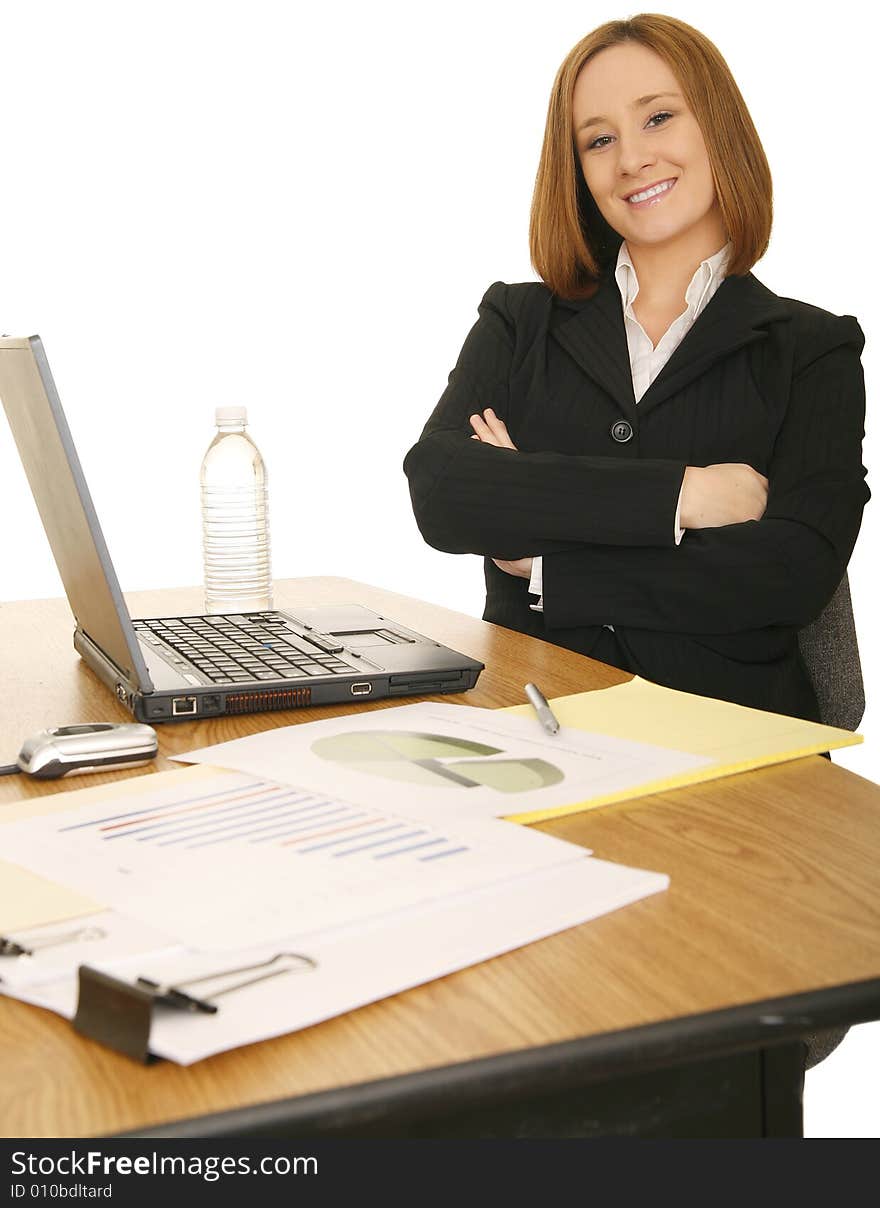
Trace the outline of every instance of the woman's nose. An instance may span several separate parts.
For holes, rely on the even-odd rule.
[[[643,139],[636,137],[621,137],[618,143],[618,167],[620,172],[632,176],[638,176],[643,169],[655,162],[656,156],[649,145]]]

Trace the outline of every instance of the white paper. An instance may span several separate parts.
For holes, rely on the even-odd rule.
[[[219,1011],[215,1016],[156,1009],[150,1048],[156,1054],[186,1065],[218,1052],[297,1030],[540,939],[668,888],[667,876],[587,858],[559,868],[535,872],[511,882],[403,912],[371,924],[357,924],[331,935],[315,936],[307,947],[294,943],[252,948],[224,955],[224,968],[267,960],[280,951],[300,950],[318,962],[315,971],[284,974],[216,998]],[[164,983],[180,981],[219,969],[216,955],[176,952],[148,959],[136,973]],[[46,985],[25,988],[15,996],[71,1017],[76,1009],[75,980],[65,979]],[[130,962],[100,964],[103,971],[123,977],[134,976]]]
[[[410,817],[436,821],[455,815],[497,817],[576,804],[589,798],[665,778],[712,762],[711,758],[563,727],[555,736],[548,735],[536,720],[468,706],[424,702],[411,705],[280,728],[176,756],[177,760],[229,768],[338,797],[360,805],[385,806]]]
[[[586,850],[543,833],[489,818],[454,816],[451,825],[439,826],[380,808],[360,806],[232,772],[219,772],[207,780],[140,792],[137,796],[76,806],[69,811],[11,822],[3,827],[3,845],[6,856],[57,882],[97,895],[108,907],[201,949],[239,949],[285,936],[311,934],[504,881],[538,869],[586,858]]]

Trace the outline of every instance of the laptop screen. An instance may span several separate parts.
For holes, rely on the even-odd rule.
[[[0,396],[64,587],[79,628],[115,663],[128,679],[136,680],[143,691],[153,688],[136,639],[40,339],[36,336],[25,339],[0,337]]]

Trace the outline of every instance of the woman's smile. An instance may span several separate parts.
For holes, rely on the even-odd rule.
[[[676,178],[670,178],[646,188],[629,194],[624,199],[630,207],[637,210],[651,207],[661,203],[670,193],[676,182]]]

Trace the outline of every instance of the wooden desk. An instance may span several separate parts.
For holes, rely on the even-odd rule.
[[[790,1076],[796,1036],[808,1030],[880,1017],[880,788],[818,757],[545,823],[554,835],[589,846],[602,858],[665,872],[672,878],[669,891],[507,955],[295,1034],[217,1056],[185,1069],[164,1062],[144,1068],[74,1034],[68,1021],[12,1000],[0,1000],[0,1133],[7,1136],[84,1136],[116,1133],[231,1111],[236,1115],[190,1125],[191,1135],[339,1130],[401,1132],[422,1108],[454,1131],[456,1118],[473,1127],[485,1103],[559,1093],[583,1104],[615,1082],[606,1115],[622,1102],[620,1128],[650,1127],[650,1101],[674,1102],[676,1091],[664,1068],[677,1064],[693,1082],[712,1075],[712,1100],[731,1082],[724,1062],[734,1062],[739,1080],[763,1079],[759,1106],[714,1127],[704,1110],[707,1130],[798,1132],[798,1101]],[[338,578],[279,582],[276,605],[357,600],[484,661],[487,667],[465,703],[493,707],[523,702],[522,684],[532,678],[550,697],[621,682],[628,676],[581,656],[431,605]],[[13,760],[23,736],[49,725],[128,718],[71,649],[72,623],[65,601],[0,605],[0,764]],[[42,784],[17,777],[0,780],[0,804],[169,767],[166,755],[258,730],[329,716],[326,708],[160,726],[161,755],[151,769]],[[133,616],[159,616],[200,610],[196,589],[129,596]],[[774,1118],[772,1064],[788,1061],[788,1091]],[[694,1112],[680,1127],[694,1135]]]

